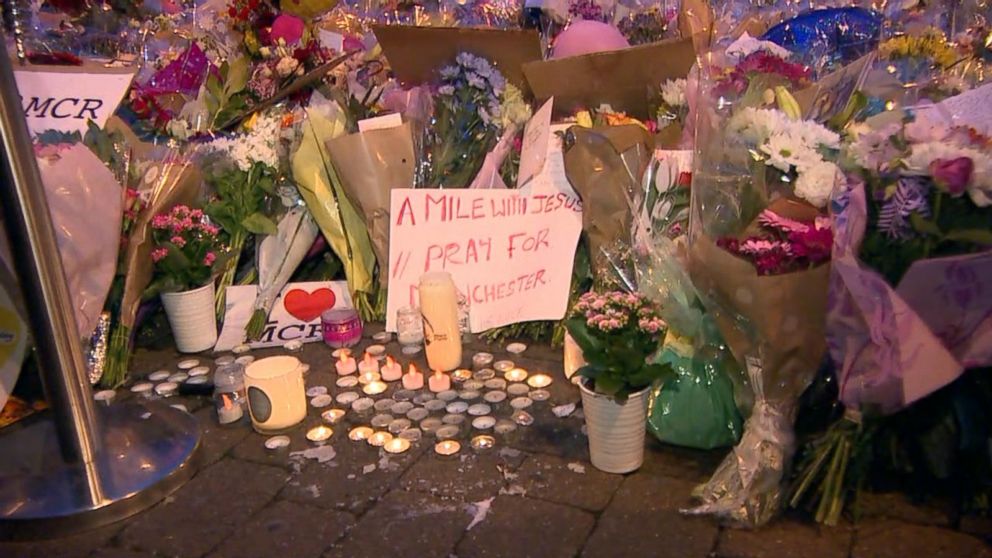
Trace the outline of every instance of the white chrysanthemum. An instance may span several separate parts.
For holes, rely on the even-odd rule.
[[[747,107],[735,114],[728,123],[728,131],[733,135],[738,135],[742,141],[754,145],[758,145],[766,141],[772,134],[782,130],[786,119],[783,113],[777,110],[759,109]]]
[[[777,133],[770,136],[759,148],[767,157],[765,163],[767,165],[776,168],[784,173],[788,173],[796,163],[796,142],[794,138],[787,134]]]
[[[797,121],[793,120],[789,122],[789,127],[798,138],[809,147],[814,149],[818,148],[839,149],[840,145],[840,135],[813,121],[805,120]]]
[[[758,39],[751,36],[746,31],[727,48],[726,55],[742,58],[760,50],[764,50],[776,56],[786,59],[791,56],[791,52],[775,43]]]
[[[675,108],[687,105],[686,95],[687,79],[669,79],[661,85],[661,90],[662,100],[670,107]]]
[[[840,176],[840,170],[838,166],[830,162],[822,161],[807,168],[799,174],[795,184],[794,192],[796,196],[805,200],[817,208],[825,207],[829,200],[832,192]]]
[[[514,85],[508,83],[502,97],[502,102],[499,121],[501,128],[505,129],[512,125],[521,126],[525,125],[532,115],[532,111],[529,104],[525,102],[521,91]]]
[[[279,143],[281,128],[281,120],[276,116],[265,115],[256,119],[253,127],[248,133],[239,135],[232,138],[220,138],[207,144],[207,149],[226,154],[239,169],[247,173],[255,163],[261,163],[274,169],[279,168]]]

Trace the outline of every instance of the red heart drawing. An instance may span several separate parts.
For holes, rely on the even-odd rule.
[[[336,301],[334,292],[327,288],[321,288],[309,293],[301,289],[293,289],[286,293],[283,299],[284,307],[289,314],[304,322],[309,322],[319,317],[322,312],[333,307]]]

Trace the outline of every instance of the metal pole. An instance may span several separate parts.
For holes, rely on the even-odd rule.
[[[97,451],[98,427],[73,309],[40,174],[36,163],[11,64],[5,45],[0,40],[0,132],[4,151],[0,200],[14,262],[24,298],[47,398],[53,412],[63,458],[70,463],[92,464]],[[99,498],[99,481],[94,470],[86,466],[92,497]]]

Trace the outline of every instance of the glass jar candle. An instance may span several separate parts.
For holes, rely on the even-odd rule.
[[[230,425],[247,423],[247,402],[246,389],[244,381],[244,366],[239,363],[234,362],[218,367],[214,375],[214,392],[213,397],[217,413],[218,422],[223,425]]]
[[[424,340],[424,330],[422,317],[419,307],[407,306],[397,310],[397,339],[402,347],[416,347],[422,345]]]
[[[321,315],[322,330],[324,342],[329,346],[334,348],[351,347],[359,343],[362,337],[363,325],[355,309],[347,308],[325,310]]]

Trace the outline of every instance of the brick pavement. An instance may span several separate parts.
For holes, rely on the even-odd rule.
[[[555,378],[551,401],[531,406],[535,424],[498,438],[496,449],[477,454],[467,447],[455,458],[441,458],[430,451],[431,442],[421,440],[409,453],[383,460],[377,449],[347,440],[348,424],[336,426],[331,442],[338,455],[328,463],[291,459],[288,452],[309,447],[303,426],[292,433],[289,450],[271,452],[262,448],[263,437],[246,429],[228,429],[217,426],[209,402],[202,399],[178,399],[194,413],[204,429],[201,468],[193,480],[157,506],[120,523],[71,537],[31,543],[0,543],[0,558],[128,558],[151,557],[212,558],[461,557],[574,557],[783,558],[992,557],[992,524],[984,519],[953,517],[946,508],[914,506],[899,494],[868,495],[862,521],[826,529],[790,513],[759,531],[724,529],[709,519],[684,517],[678,513],[694,484],[706,479],[724,452],[699,452],[666,446],[649,439],[643,468],[626,476],[604,474],[590,466],[581,417],[555,418],[550,406],[579,400],[578,392],[562,379],[559,353],[546,347],[532,347],[516,362],[527,369],[549,371]],[[307,385],[325,385],[336,394],[328,349],[320,344],[307,345],[301,358],[312,366]],[[143,374],[175,362],[176,355],[140,351],[134,367]],[[318,424],[317,411],[312,409],[305,425]],[[485,346],[474,344],[466,349],[466,359]],[[362,422],[349,412],[349,421]]]

